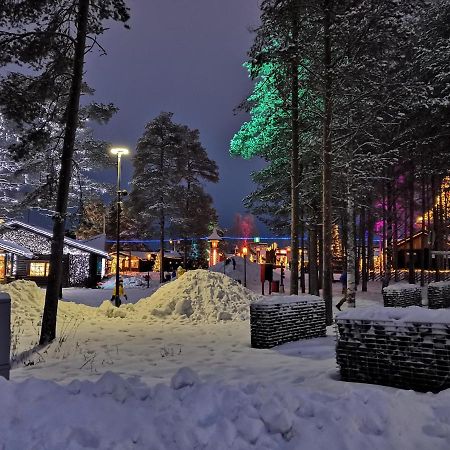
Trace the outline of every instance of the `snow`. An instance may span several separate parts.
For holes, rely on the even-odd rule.
[[[340,382],[335,360],[335,330],[329,326],[327,337],[289,343],[273,349],[259,350],[250,348],[249,322],[236,313],[235,320],[217,321],[213,315],[222,310],[217,293],[238,286],[245,298],[230,297],[231,311],[250,301],[253,294],[219,273],[188,274],[163,286],[152,297],[114,309],[107,301],[97,308],[61,300],[58,310],[58,340],[44,348],[36,347],[39,323],[43,307],[44,292],[31,282],[18,281],[2,287],[12,295],[13,337],[16,358],[11,371],[11,381],[0,379],[0,447],[8,450],[37,449],[153,449],[158,450],[195,449],[319,449],[358,450],[362,448],[390,450],[405,448],[444,450],[450,448],[450,389],[437,394],[423,394],[386,387]],[[191,306],[198,309],[198,321],[173,312],[160,316],[151,314],[151,308],[164,307],[174,293],[191,300]],[[357,308],[338,315],[355,313],[361,308],[367,316],[373,306],[382,304],[380,284],[370,282],[368,293],[357,292]],[[342,287],[338,283],[334,287],[337,292]],[[405,314],[404,309],[395,312]]]
[[[296,303],[300,302],[307,303],[318,303],[323,302],[323,299],[317,296],[310,295],[306,294],[307,295],[270,295],[264,296],[256,300],[255,303],[266,305],[283,304]]]
[[[436,287],[448,287],[450,286],[450,282],[448,281],[440,281],[436,282],[432,282],[427,286]]]
[[[146,279],[145,281],[143,276],[131,276],[129,277],[120,275],[122,280],[123,280],[123,284],[124,288],[139,287],[148,285]],[[105,281],[99,284],[99,287],[103,289],[114,289],[115,287],[116,280],[114,276]]]
[[[389,450],[413,448],[420,449],[447,450],[450,444],[449,433],[450,392],[444,392],[437,396],[406,391],[387,391],[374,387],[344,385],[340,393],[323,393],[309,389],[276,384],[264,385],[257,383],[250,383],[233,386],[222,383],[201,382],[195,373],[182,369],[174,375],[170,384],[144,385],[135,377],[124,378],[108,371],[97,381],[75,381],[67,385],[30,379],[20,383],[0,381],[3,413],[0,419],[0,432],[3,448],[14,450],[45,448],[49,450],[93,448],[108,449],[129,449],[182,450],[199,448],[208,449],[257,449],[261,450],[288,449],[359,449],[364,448]]]
[[[446,323],[450,325],[450,310],[446,309],[428,309],[417,306],[411,306],[404,308],[383,307],[363,308],[351,310],[351,309],[336,315],[336,319],[363,320],[384,321],[407,322],[430,323],[434,323],[439,324]]]
[[[397,283],[393,284],[383,288],[383,290],[388,291],[397,291],[412,290],[416,290],[421,289],[420,286],[414,284],[402,283]]]
[[[246,280],[247,288],[255,292],[261,293],[260,268],[259,264],[250,262],[247,258],[246,265]],[[239,280],[244,285],[244,258],[236,256],[232,256],[237,264],[235,270],[231,261],[228,265],[225,265],[225,274],[235,280]],[[218,263],[214,266],[210,267],[210,271],[220,273],[224,273],[224,261]],[[268,292],[267,281],[266,283],[266,289]]]
[[[141,313],[146,312],[159,317],[163,317],[175,315],[187,317],[191,320],[213,322],[220,320],[244,320],[249,318],[249,304],[258,298],[256,294],[245,288],[239,283],[220,273],[211,272],[201,269],[187,272],[177,279],[159,288],[151,297],[139,301],[135,306],[135,310]]]

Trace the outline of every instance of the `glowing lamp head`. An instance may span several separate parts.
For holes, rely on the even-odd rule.
[[[114,147],[110,149],[111,154],[118,156],[127,155],[129,154],[129,152],[128,148],[122,147]]]
[[[243,256],[247,256],[248,252],[248,248],[247,247],[243,247],[242,251],[243,255]]]
[[[151,259],[151,255],[149,252],[147,255],[147,260],[149,261]]]

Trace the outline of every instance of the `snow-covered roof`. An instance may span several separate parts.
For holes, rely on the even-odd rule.
[[[5,240],[0,240],[0,249],[5,251],[8,252],[22,256],[23,256],[30,259],[33,258],[33,253],[27,248],[19,245],[13,242]]]
[[[3,226],[12,228],[19,227],[46,237],[52,239],[53,233],[49,230],[48,230],[18,221],[14,220],[6,223]],[[84,241],[78,241],[64,236],[64,241],[65,245],[71,246],[87,252],[95,254],[103,257],[108,259],[108,253],[88,245],[84,244]]]
[[[208,236],[208,240],[220,240],[224,239],[218,234],[217,228],[214,228],[210,236]]]

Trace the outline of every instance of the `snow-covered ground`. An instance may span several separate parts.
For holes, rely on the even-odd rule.
[[[113,288],[107,289],[70,288],[63,288],[63,300],[69,302],[74,302],[91,306],[99,306],[106,300],[110,300],[112,296]],[[160,286],[159,282],[151,282],[149,288],[145,287],[129,288],[125,288],[125,292],[127,296],[127,301],[122,297],[122,303],[135,303],[139,300],[145,297],[148,297],[156,291]]]
[[[43,349],[36,346],[44,292],[31,283],[22,280],[6,286],[13,299],[13,329],[12,344],[15,361],[11,373],[11,383],[0,379],[0,448],[8,450],[37,449],[218,449],[427,449],[448,450],[450,446],[450,390],[437,394],[423,394],[386,387],[340,382],[335,360],[335,330],[329,326],[327,337],[290,343],[270,350],[251,349],[248,314],[242,314],[255,295],[222,275],[196,270],[161,288],[154,296],[116,309],[106,300],[98,308],[62,301],[59,307],[58,340]],[[381,305],[380,284],[370,283],[369,293],[357,293],[357,306]],[[336,294],[342,287],[335,283]],[[178,314],[193,310],[188,316]]]

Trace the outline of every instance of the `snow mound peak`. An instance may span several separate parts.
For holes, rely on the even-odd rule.
[[[162,317],[175,316],[173,317],[185,316],[195,321],[216,322],[223,320],[246,320],[249,316],[249,304],[258,298],[259,296],[245,288],[237,282],[222,274],[200,269],[187,272],[179,278],[159,288],[151,297],[141,300],[135,305],[137,310],[150,312],[154,316]]]

